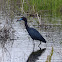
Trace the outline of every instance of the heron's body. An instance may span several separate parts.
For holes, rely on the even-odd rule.
[[[25,22],[25,26],[27,31],[32,39],[35,40],[39,40],[40,42],[39,46],[41,43],[41,41],[45,43],[46,43],[46,41],[43,37],[36,29],[29,27],[27,23],[27,19],[24,17],[23,17],[19,20],[18,21],[24,20],[23,21]]]
[[[46,41],[45,40],[37,30],[33,28],[27,28],[27,30],[29,34],[33,40],[38,40],[43,42],[46,43]]]

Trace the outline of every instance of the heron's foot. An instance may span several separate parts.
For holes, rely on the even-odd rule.
[[[41,51],[41,48],[39,44],[38,46]]]
[[[38,46],[40,49],[41,50],[40,44],[41,46],[41,40],[40,43]]]
[[[40,49],[41,51],[41,48]]]

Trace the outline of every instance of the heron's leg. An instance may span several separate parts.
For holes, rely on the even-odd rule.
[[[41,40],[40,43],[38,46],[40,49],[41,50],[40,44],[41,46]]]
[[[33,39],[33,51],[34,53],[35,44]]]

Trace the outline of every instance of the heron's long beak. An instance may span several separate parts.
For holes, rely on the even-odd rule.
[[[23,19],[21,18],[16,21],[21,21]]]

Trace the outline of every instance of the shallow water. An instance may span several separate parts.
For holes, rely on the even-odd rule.
[[[6,51],[4,51],[4,56],[1,55],[3,54],[0,55],[1,61],[2,62],[11,62],[9,61],[14,62],[26,62],[26,61],[33,50],[33,41],[29,35],[28,34],[26,30],[23,22],[19,22],[21,23],[15,21],[18,19],[14,19],[13,22],[12,26],[15,32],[14,33],[14,39],[17,39],[15,40],[14,41],[13,45],[11,43],[11,40],[10,43],[8,43],[5,45],[7,49],[9,52],[9,53]],[[59,30],[53,31],[47,31],[49,30],[46,31],[39,28],[36,27],[38,26],[33,26],[34,22],[33,25],[30,21],[29,23],[29,26],[33,27],[39,31],[46,40],[48,42],[45,44],[43,43],[39,46],[42,48],[46,48],[46,51],[38,58],[40,59],[36,61],[39,62],[45,62],[47,58],[48,54],[49,56],[50,54],[52,48],[52,46],[54,50],[51,62],[62,62],[62,31],[58,29]],[[38,45],[39,45],[39,41],[36,40],[35,43],[35,50],[34,48],[35,51],[39,50]],[[4,23],[2,22],[3,23],[2,26],[3,27],[5,23],[5,21]],[[0,52],[0,53],[3,53],[1,49]],[[10,47],[11,45],[12,45],[12,47]],[[3,20],[3,22],[4,21],[6,20]],[[10,52],[10,56],[9,54]],[[11,59],[10,57],[11,55]],[[4,57],[4,61],[3,60]],[[1,20],[3,19],[0,19]]]

